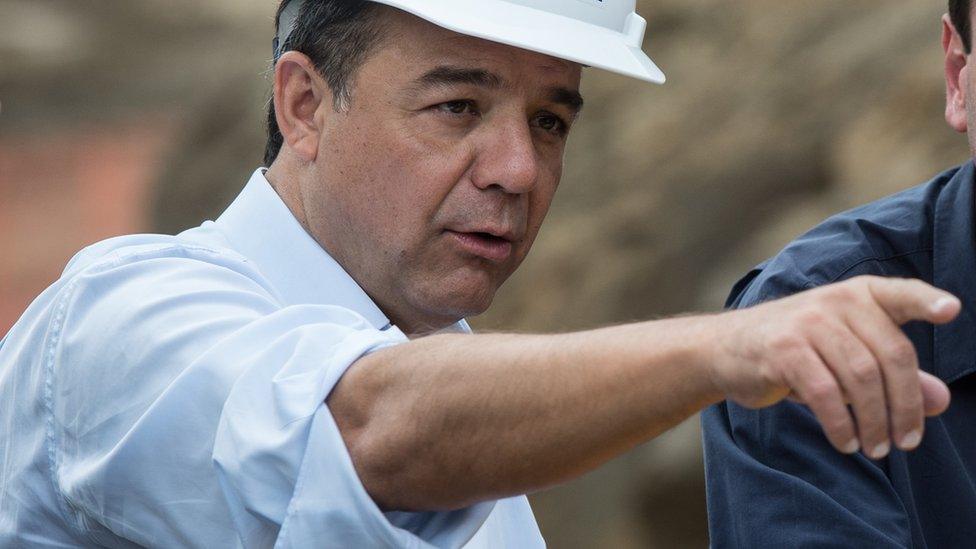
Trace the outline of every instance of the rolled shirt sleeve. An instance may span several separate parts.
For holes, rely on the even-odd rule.
[[[182,246],[150,246],[115,254],[78,272],[58,293],[45,353],[47,431],[52,479],[63,498],[63,512],[91,542],[107,546],[202,547],[458,547],[472,537],[492,511],[493,502],[450,513],[382,513],[363,489],[325,399],[349,366],[365,354],[407,340],[395,326],[379,331],[352,310],[326,305],[283,306],[247,261],[218,251]]]

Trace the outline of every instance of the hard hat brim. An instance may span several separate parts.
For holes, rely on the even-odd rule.
[[[405,0],[372,0],[412,14],[451,31],[535,52],[659,84],[665,83],[666,76],[639,47],[630,44],[627,36],[609,29],[538,9],[516,4],[507,4],[504,10],[492,9],[491,4],[482,0],[452,0],[448,2],[420,2]],[[632,17],[639,18],[635,13]]]

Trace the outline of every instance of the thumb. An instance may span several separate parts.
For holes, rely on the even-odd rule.
[[[919,379],[922,391],[925,414],[928,417],[932,417],[942,414],[948,407],[951,399],[949,390],[945,383],[936,377],[924,371],[919,371]]]

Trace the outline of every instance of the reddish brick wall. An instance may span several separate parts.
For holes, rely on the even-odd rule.
[[[140,122],[13,136],[0,136],[0,336],[6,332],[36,295],[58,277],[65,264],[80,248],[107,237],[147,230],[147,196],[159,168],[165,144],[171,134],[164,124]]]

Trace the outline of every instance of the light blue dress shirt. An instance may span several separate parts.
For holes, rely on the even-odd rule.
[[[266,547],[538,547],[545,546],[525,497],[482,503],[460,511],[437,513],[381,513],[360,483],[337,427],[324,401],[349,365],[366,353],[407,340],[342,268],[304,231],[259,170],[221,218],[175,236],[141,235],[113,238],[85,249],[71,260],[60,279],[34,301],[0,346],[0,546],[5,547]],[[463,320],[452,329],[468,331]]]

